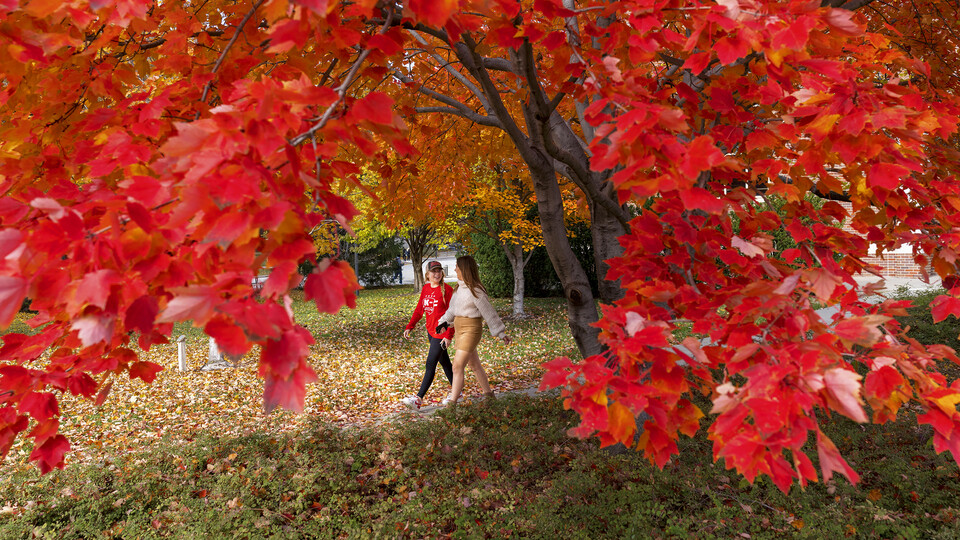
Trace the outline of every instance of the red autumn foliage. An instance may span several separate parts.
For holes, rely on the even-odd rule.
[[[661,467],[677,452],[677,437],[696,433],[705,415],[689,398],[693,391],[711,395],[709,432],[717,457],[749,479],[766,474],[782,489],[817,479],[807,442],[813,440],[823,477],[859,478],[820,428],[826,410],[860,421],[890,421],[908,399],[926,410],[918,421],[934,427],[934,448],[960,457],[960,390],[937,373],[936,362],[958,360],[954,351],[907,340],[893,318],[904,306],[864,302],[854,275],[876,271],[864,262],[865,256],[912,244],[917,262],[944,277],[957,274],[960,216],[957,140],[956,32],[920,33],[916,25],[957,27],[940,0],[914,5],[788,0],[515,2],[511,0],[384,3],[292,0],[187,3],[111,2],[7,2],[0,16],[0,63],[5,83],[0,90],[0,327],[9,325],[25,297],[31,299],[37,335],[7,334],[0,350],[0,456],[24,433],[43,472],[62,465],[70,444],[58,433],[56,393],[67,391],[103,402],[116,374],[153,380],[158,366],[139,360],[131,342],[144,349],[168,340],[175,322],[193,321],[235,355],[260,345],[266,408],[301,409],[306,385],[317,378],[306,359],[312,339],[285,307],[298,264],[316,257],[309,231],[327,219],[347,224],[357,211],[337,193],[338,182],[354,180],[364,159],[427,175],[432,164],[411,162],[435,125],[421,115],[451,114],[506,133],[533,174],[542,218],[549,209],[549,181],[560,172],[580,188],[594,218],[603,211],[619,220],[617,248],[607,253],[603,315],[590,334],[590,317],[577,322],[584,360],[547,363],[544,388],[564,387],[564,401],[583,418],[573,434],[635,446]],[[304,292],[325,313],[352,306],[357,283],[348,264],[316,260]],[[960,313],[955,288],[932,305],[937,321]],[[272,270],[260,303],[250,282],[264,267]],[[567,295],[572,312],[594,302],[581,288]],[[691,321],[695,337],[677,344],[672,335],[680,321]],[[797,245],[779,253],[772,238],[785,229]],[[563,260],[544,219],[546,245],[559,266]],[[815,311],[821,304],[836,310],[827,320]],[[417,91],[440,104],[423,108]],[[407,137],[410,122],[416,122],[421,137]],[[835,227],[844,218],[857,234]]]

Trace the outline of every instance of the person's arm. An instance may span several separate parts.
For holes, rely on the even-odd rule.
[[[409,322],[405,328],[405,335],[409,335],[409,331],[415,328],[416,325],[422,317],[424,311],[423,304],[424,294],[425,288],[423,288],[414,311]]]
[[[455,304],[456,298],[455,293],[450,299],[448,303],[447,309],[442,316],[437,319],[437,333],[442,333],[452,329],[455,316]]]
[[[490,333],[495,337],[505,339],[505,326],[485,293],[481,292],[475,300],[475,304],[479,311],[482,317],[487,323]]]
[[[453,289],[448,285],[444,284],[444,302],[447,307],[447,311],[449,311],[451,301],[453,293]],[[441,337],[450,340],[454,337],[455,329],[451,326],[445,331]]]

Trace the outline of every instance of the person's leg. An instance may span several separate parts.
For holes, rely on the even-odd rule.
[[[492,393],[492,392],[487,375],[480,361],[479,356],[476,349],[469,354],[468,362],[475,375],[480,386],[484,393],[488,395]]]
[[[419,391],[417,395],[422,399],[427,393],[435,377],[436,368],[441,352],[446,356],[446,351],[441,348],[439,339],[429,336],[430,345],[425,367],[425,371]],[[447,361],[449,364],[449,357]]]
[[[459,398],[464,386],[464,374],[466,365],[469,359],[470,352],[458,349],[455,354],[452,365],[453,377],[450,397],[455,403]]]
[[[453,373],[451,360],[447,349],[442,349],[438,357],[438,361],[443,370],[444,373],[449,382],[452,384],[453,380]]]

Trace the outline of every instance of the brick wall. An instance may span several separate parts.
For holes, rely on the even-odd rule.
[[[884,253],[882,257],[869,256],[863,259],[865,263],[873,264],[881,268],[880,273],[882,276],[892,277],[920,278],[921,274],[921,267],[914,262],[911,248],[907,247],[892,252]],[[844,223],[843,229],[849,233],[859,234],[850,227],[848,223]],[[852,206],[851,203],[842,202],[840,203],[850,214]],[[932,267],[927,267],[928,272],[932,272]]]
[[[921,267],[914,262],[912,253],[885,253],[883,258],[873,257],[864,257],[864,262],[876,265],[881,268],[880,274],[889,277],[896,277],[917,278],[921,277]],[[928,273],[932,272],[932,268],[928,268]]]

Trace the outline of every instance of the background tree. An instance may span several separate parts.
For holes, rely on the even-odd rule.
[[[541,229],[535,215],[535,197],[528,179],[522,178],[522,172],[500,161],[489,166],[477,165],[474,180],[461,222],[465,232],[481,234],[493,239],[502,250],[510,265],[513,285],[512,298],[512,315],[517,318],[526,316],[524,309],[525,280],[524,270],[535,248],[543,245]]]
[[[618,283],[606,279],[606,260],[620,254],[622,249],[616,238],[625,233],[629,216],[614,195],[609,172],[591,170],[586,144],[594,135],[575,99],[566,95],[579,75],[563,74],[562,90],[549,97],[543,84],[550,84],[549,77],[564,70],[563,63],[570,59],[566,50],[555,63],[551,51],[534,51],[533,42],[523,34],[528,27],[541,39],[550,31],[553,38],[576,39],[577,29],[556,17],[524,19],[519,4],[499,3],[505,14],[491,19],[477,19],[457,28],[459,35],[450,35],[447,28],[432,25],[424,21],[407,25],[410,47],[401,68],[395,70],[395,76],[408,89],[415,91],[401,104],[409,114],[449,114],[484,126],[503,130],[528,168],[534,185],[545,245],[562,284],[568,303],[568,317],[574,338],[585,357],[602,351],[594,324],[599,317],[587,275],[570,247],[563,221],[563,199],[557,175],[562,174],[576,184],[589,204],[601,299],[609,303],[623,295]],[[492,33],[513,31],[517,37],[507,41],[504,48],[490,49],[483,41]]]

